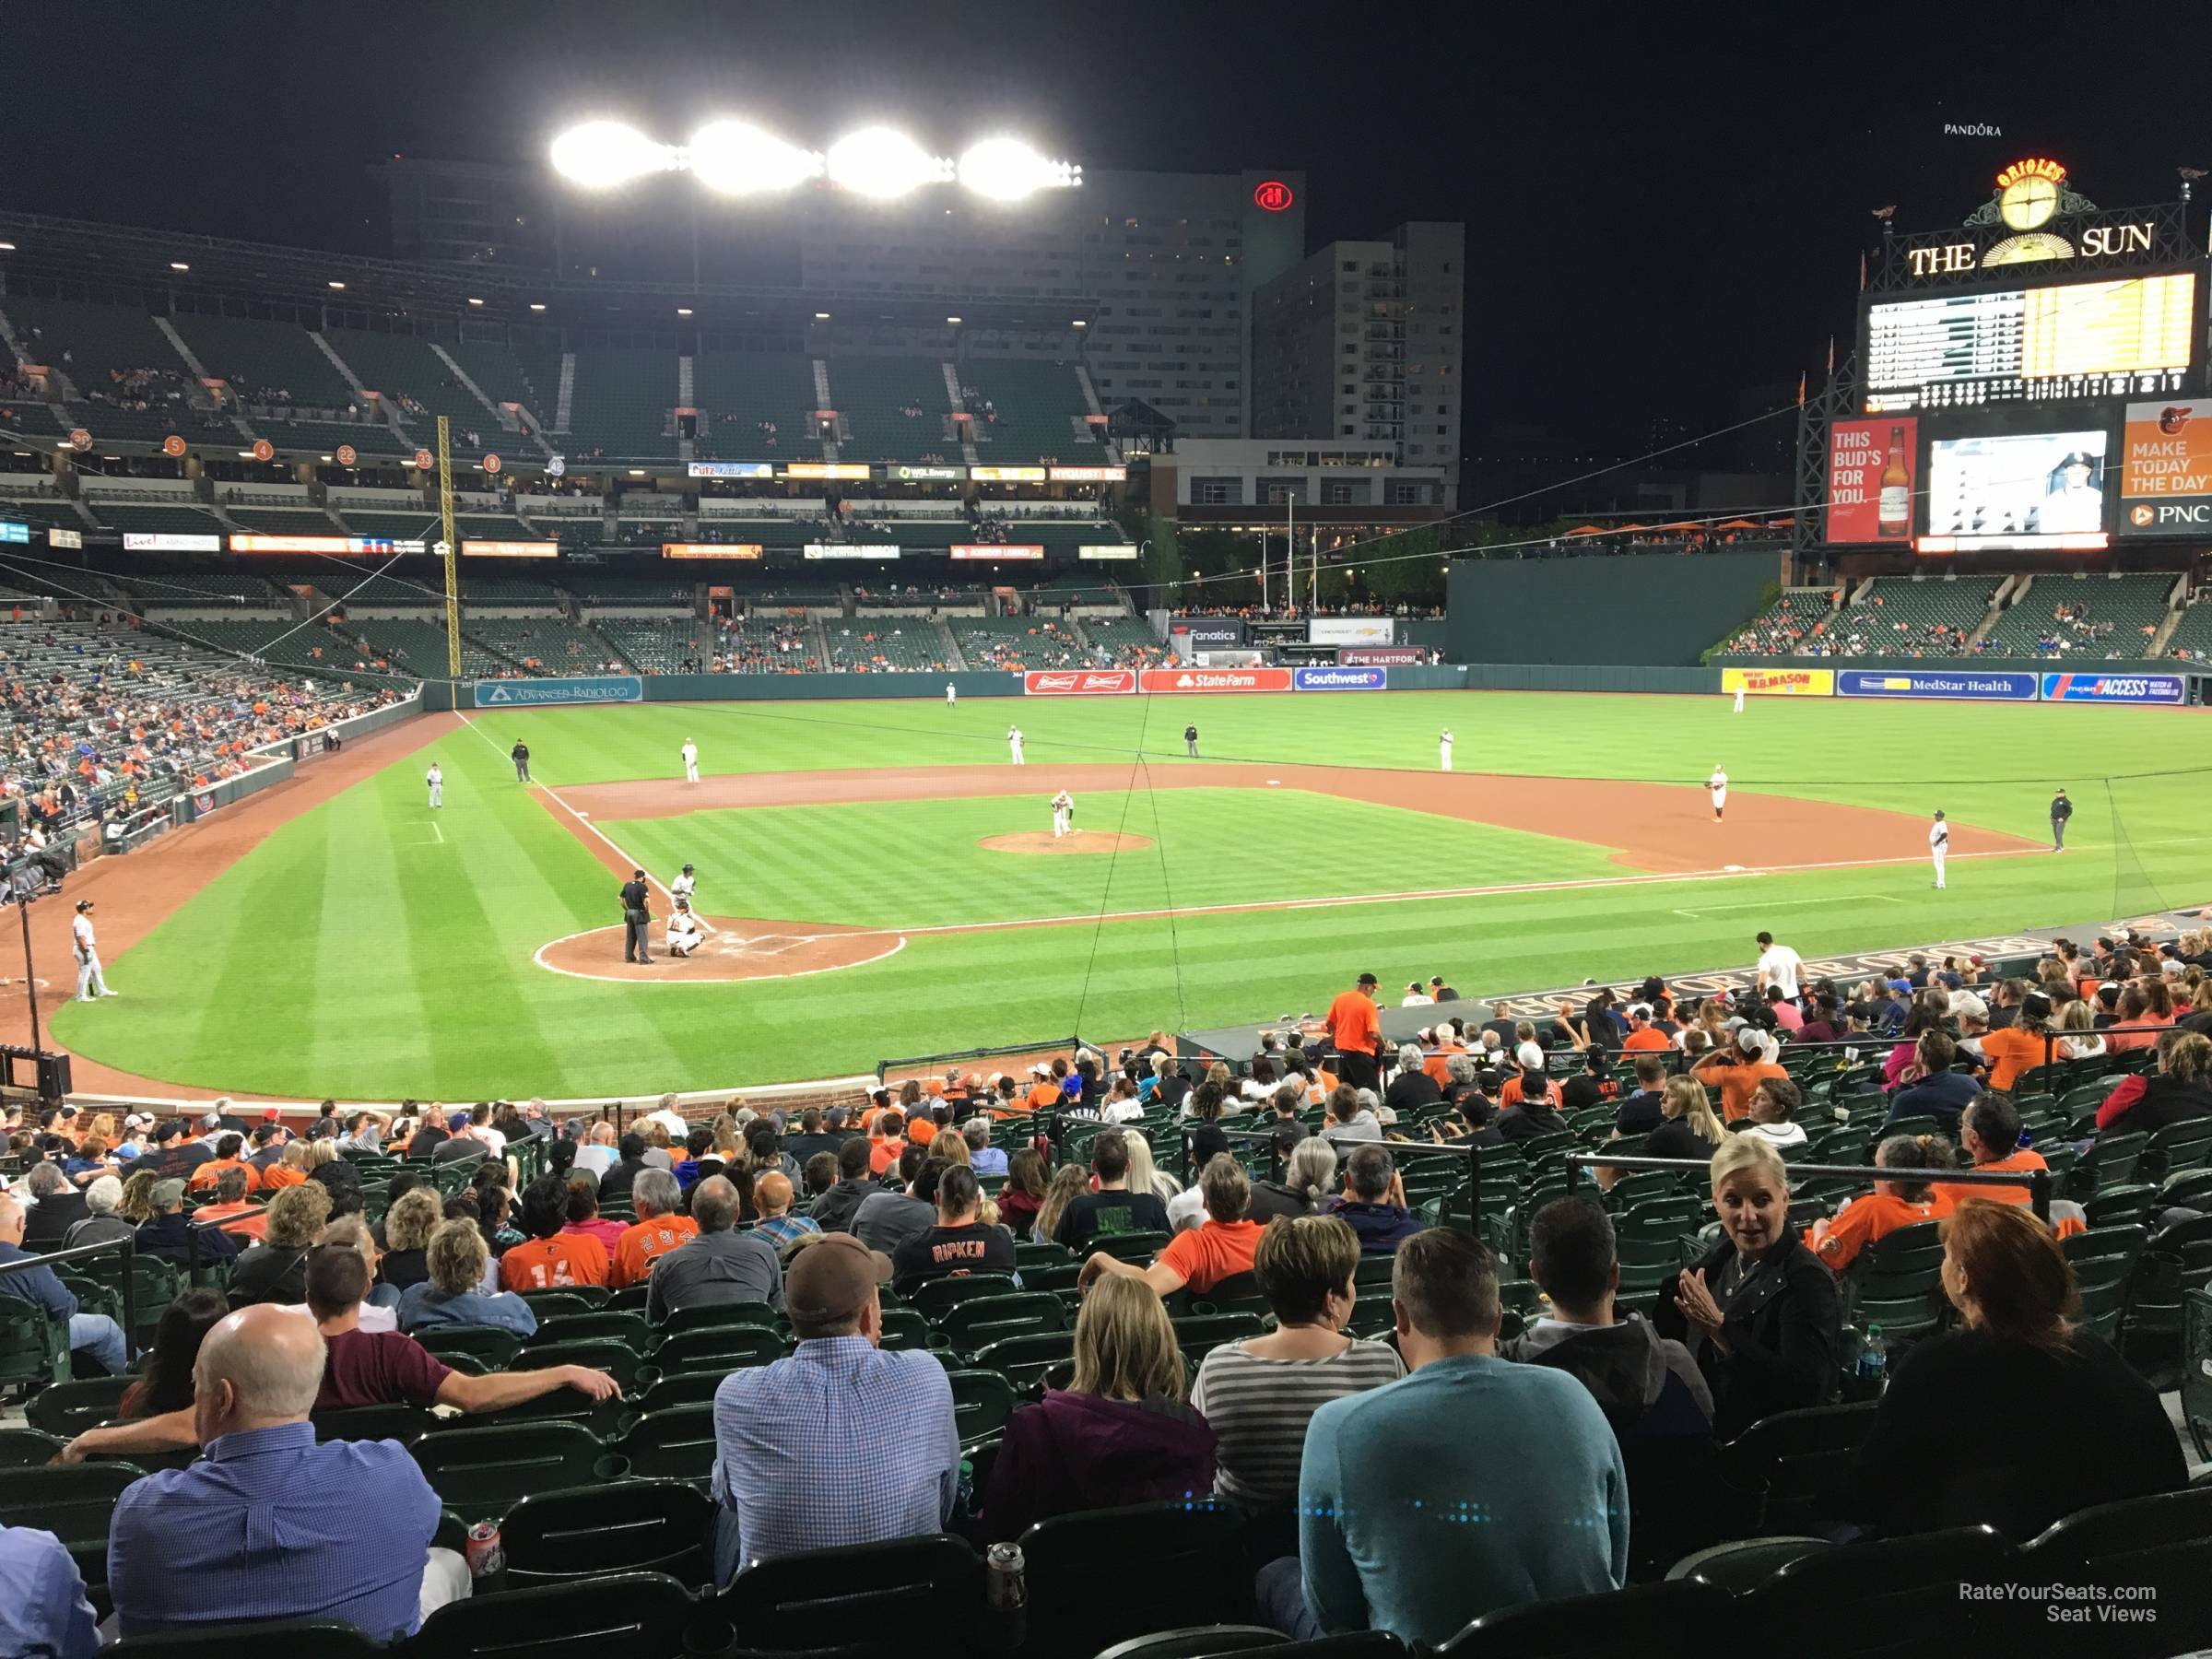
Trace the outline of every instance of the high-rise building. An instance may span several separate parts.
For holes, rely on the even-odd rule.
[[[1407,465],[1449,466],[1458,460],[1465,395],[1462,377],[1464,225],[1417,220],[1395,228],[1386,240],[1336,241],[1254,289],[1252,325],[1252,434],[1256,437],[1309,437],[1390,445]]]

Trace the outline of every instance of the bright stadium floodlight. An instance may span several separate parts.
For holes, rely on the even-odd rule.
[[[822,175],[824,158],[788,143],[747,122],[726,119],[711,123],[693,135],[686,155],[690,171],[707,187],[726,195],[753,194],[787,190]]]
[[[931,156],[910,137],[888,128],[871,126],[847,135],[832,145],[827,155],[827,174],[831,182],[856,194],[882,199],[902,196],[925,184],[941,182],[952,176],[952,163]]]
[[[673,165],[675,157],[669,147],[657,144],[626,123],[594,120],[571,129],[556,138],[549,152],[554,169],[572,182],[592,189],[609,188]]]
[[[967,190],[988,199],[1005,202],[1018,201],[1041,189],[1068,187],[1079,183],[1079,170],[1068,163],[1051,161],[1020,139],[1003,136],[982,140],[970,147],[959,160],[958,180]]]

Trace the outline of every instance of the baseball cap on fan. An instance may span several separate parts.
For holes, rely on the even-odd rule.
[[[785,1310],[795,1334],[804,1338],[850,1326],[877,1288],[892,1277],[890,1257],[868,1248],[851,1233],[830,1233],[810,1241],[794,1253],[785,1274]]]
[[[1542,1070],[1546,1063],[1543,1050],[1535,1041],[1524,1041],[1514,1051],[1514,1062],[1524,1070]]]

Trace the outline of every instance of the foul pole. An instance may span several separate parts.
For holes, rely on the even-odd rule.
[[[455,533],[448,416],[437,417],[437,460],[443,556],[449,678],[457,685],[462,670],[457,541]]]

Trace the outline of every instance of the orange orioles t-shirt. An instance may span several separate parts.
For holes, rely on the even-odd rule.
[[[609,1285],[618,1289],[647,1280],[653,1261],[697,1236],[697,1224],[688,1217],[671,1216],[636,1223],[625,1230],[617,1243]]]
[[[605,1246],[594,1236],[563,1233],[512,1246],[500,1259],[500,1283],[503,1290],[519,1291],[577,1286],[600,1286],[607,1284],[609,1266]]]

